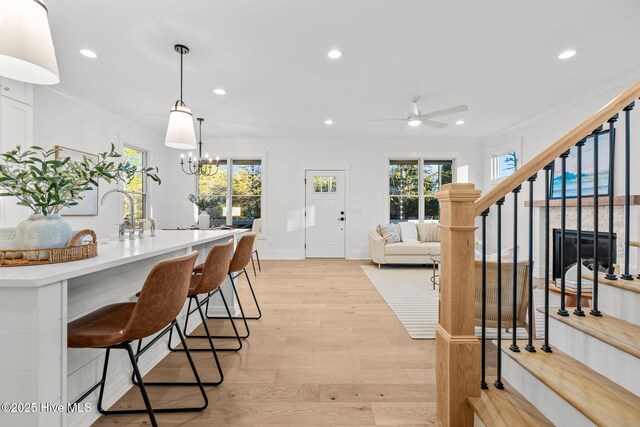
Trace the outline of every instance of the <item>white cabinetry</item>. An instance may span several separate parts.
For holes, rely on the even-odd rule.
[[[17,81],[3,77],[0,77],[1,95],[23,103],[29,105],[33,105],[33,85],[28,83]]]
[[[15,149],[18,145],[24,148],[33,145],[33,85],[8,79],[1,77],[0,82],[0,153]],[[31,213],[28,208],[17,205],[17,199],[13,198],[1,197],[0,202],[0,227],[15,227]]]

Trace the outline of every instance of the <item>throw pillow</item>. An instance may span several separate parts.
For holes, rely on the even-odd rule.
[[[440,242],[440,227],[438,222],[429,222],[424,224],[428,225],[427,230],[426,236],[424,241],[429,242]]]
[[[406,242],[414,242],[414,243],[418,242],[418,236],[417,231],[416,224],[411,222],[402,222],[398,224],[400,228],[401,241]]]
[[[431,227],[429,223],[418,223],[416,225],[418,236],[418,240],[421,242],[426,242],[427,240],[428,235],[430,231]]]
[[[396,243],[400,242],[400,238],[396,224],[391,224],[387,225],[378,225],[377,231],[381,235],[385,242],[385,244],[390,243]]]

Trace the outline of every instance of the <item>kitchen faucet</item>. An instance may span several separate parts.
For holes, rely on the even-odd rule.
[[[111,193],[120,193],[127,197],[129,201],[130,207],[130,212],[129,216],[130,220],[130,227],[126,227],[126,224],[122,223],[118,224],[119,229],[118,236],[119,240],[124,240],[125,231],[129,231],[129,239],[134,241],[135,237],[135,233],[136,229],[135,224],[135,208],[134,201],[130,193],[124,190],[117,189],[113,189],[105,193],[102,197],[101,201],[101,205],[103,204],[106,197],[108,195]],[[142,225],[139,230],[139,237],[142,237],[143,229],[142,231]]]

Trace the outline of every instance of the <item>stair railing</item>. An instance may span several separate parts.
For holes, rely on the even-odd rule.
[[[505,351],[521,352],[520,343],[527,352],[536,352],[536,341],[533,281],[534,187],[538,181],[543,181],[545,197],[544,207],[544,283],[543,332],[539,350],[553,352],[549,341],[550,277],[550,207],[551,177],[557,161],[560,165],[560,192],[560,259],[564,263],[569,255],[565,253],[567,196],[567,159],[575,152],[576,168],[577,262],[582,263],[583,256],[592,256],[594,268],[605,265],[607,269],[605,279],[618,280],[614,267],[615,248],[614,217],[615,191],[613,174],[615,157],[616,125],[620,113],[624,112],[625,134],[624,266],[620,279],[633,280],[629,270],[629,228],[630,190],[630,112],[640,95],[640,80],[482,196],[473,184],[448,184],[437,194],[441,209],[441,258],[439,323],[436,333],[436,352],[437,418],[443,426],[473,426],[473,412],[467,404],[467,398],[480,396],[481,389],[490,387],[486,373],[487,347],[494,339],[497,344],[494,387],[502,389],[502,339],[510,339]],[[570,312],[566,306],[566,268],[561,268],[559,292],[560,298],[558,316],[584,316],[582,278],[579,267],[575,287],[575,308]],[[523,228],[518,223],[518,196],[524,186],[528,193],[527,249],[525,261],[518,261],[518,230]],[[508,197],[513,201],[513,259],[503,259],[503,206]],[[593,198],[594,236],[593,253],[587,254],[583,245],[582,217],[584,198]],[[583,150],[588,137],[593,143],[594,178],[592,194],[583,194]],[[605,134],[608,138],[608,199],[601,198],[599,192],[599,144]],[[601,203],[608,205],[608,249],[606,257],[598,253],[599,235],[598,223]],[[487,253],[487,221],[495,221],[497,254],[489,261]],[[599,274],[592,274],[593,288],[590,315],[599,316],[598,291]],[[480,260],[475,259],[476,216],[481,216],[482,247]],[[516,332],[525,325],[526,341],[519,343]],[[537,180],[541,174],[545,180]]]

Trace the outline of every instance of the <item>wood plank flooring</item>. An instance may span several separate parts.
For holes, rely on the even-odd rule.
[[[206,410],[199,413],[157,415],[160,425],[218,426],[237,425],[253,426],[374,425],[435,425],[435,342],[431,340],[412,340],[360,268],[361,261],[327,260],[304,260],[300,261],[263,261],[263,270],[256,279],[250,274],[263,311],[263,319],[250,322],[251,334],[240,353],[219,353],[226,378],[220,387],[207,387],[210,403]],[[146,376],[147,380],[192,380],[183,354],[170,354]],[[155,388],[149,390],[152,403],[158,406],[199,403],[196,388]],[[97,425],[133,425],[148,424],[147,415],[103,416]],[[194,354],[200,374],[206,380],[213,380],[213,363],[209,353]],[[137,388],[129,391],[114,407],[143,407]],[[246,282],[241,282],[243,302],[251,308]],[[229,333],[221,320],[210,321],[218,332]],[[203,340],[190,340],[190,347],[203,347]]]

